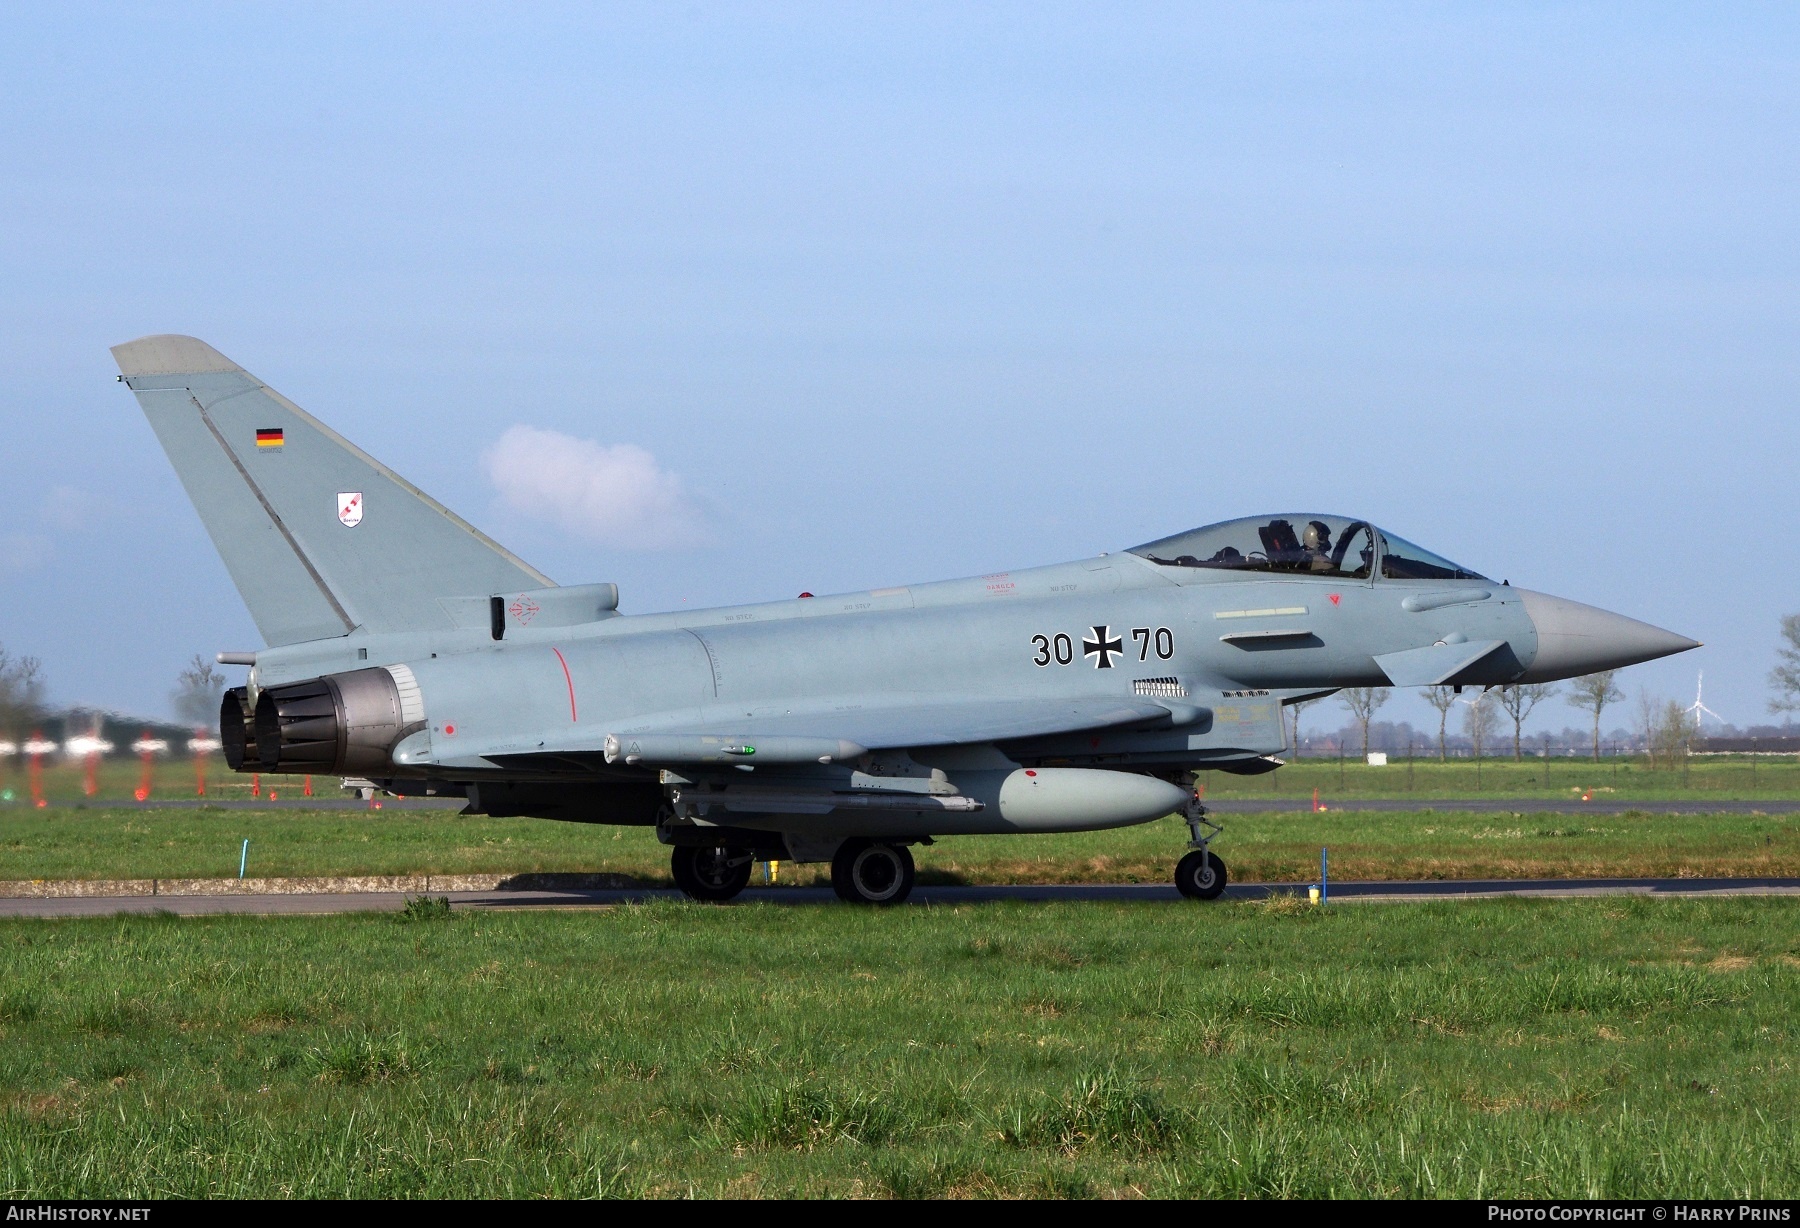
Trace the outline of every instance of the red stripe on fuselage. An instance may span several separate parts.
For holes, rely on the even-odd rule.
[[[553,647],[553,651],[557,657],[567,684],[572,722],[578,721],[575,693],[571,675],[565,659],[559,649]]]

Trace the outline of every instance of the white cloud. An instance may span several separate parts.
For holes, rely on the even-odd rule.
[[[694,546],[705,540],[705,517],[678,477],[660,467],[651,453],[630,443],[609,446],[547,430],[515,424],[483,456],[486,472],[506,505],[519,513],[553,523],[571,532],[621,548],[642,549]]]

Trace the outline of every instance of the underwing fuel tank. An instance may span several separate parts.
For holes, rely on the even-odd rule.
[[[1164,780],[1132,773],[1082,768],[1037,768],[1000,772],[957,773],[953,778],[965,794],[984,802],[995,830],[1048,832],[1090,830],[1144,823],[1181,810],[1189,799],[1187,791]]]
[[[221,734],[230,754],[234,740],[240,745],[239,756],[256,761],[266,771],[357,774],[380,771],[389,765],[391,748],[402,738],[424,726],[424,706],[418,685],[409,667],[398,665],[356,670],[301,682],[264,688],[259,694],[248,731],[241,722],[233,729],[233,705],[229,696],[222,713]]]
[[[744,785],[674,797],[678,811],[694,805],[691,817],[705,817],[720,810],[732,812],[736,823],[787,830],[808,830],[874,837],[910,836],[925,830],[939,834],[991,834],[1096,830],[1145,823],[1182,810],[1189,798],[1185,789],[1156,778],[1122,771],[1074,768],[1022,768],[956,771],[949,778],[959,791],[951,794],[869,790],[806,793]]]

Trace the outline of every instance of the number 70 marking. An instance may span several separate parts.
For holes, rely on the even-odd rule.
[[[1147,661],[1153,645],[1158,659],[1169,660],[1174,653],[1172,631],[1165,627],[1152,629],[1148,627],[1131,628],[1131,636],[1139,648],[1139,661]]]

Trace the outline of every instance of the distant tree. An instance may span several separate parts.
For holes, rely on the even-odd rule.
[[[1691,714],[1676,700],[1668,700],[1643,692],[1638,700],[1638,723],[1652,767],[1663,766],[1674,768],[1686,754],[1694,728]]]
[[[0,729],[16,737],[26,733],[26,727],[42,718],[46,686],[39,658],[13,656],[0,644]]]
[[[1475,758],[1482,757],[1483,749],[1493,734],[1497,718],[1489,693],[1484,691],[1472,699],[1461,700],[1467,708],[1464,717],[1464,729],[1472,744]]]
[[[1300,751],[1300,717],[1303,710],[1317,702],[1317,698],[1297,700],[1288,706],[1292,714],[1292,744],[1297,758]]]
[[[1346,688],[1340,692],[1340,698],[1360,726],[1364,759],[1368,754],[1370,724],[1375,712],[1387,701],[1391,693],[1390,688],[1380,687]]]
[[[1656,730],[1661,720],[1661,714],[1664,701],[1661,697],[1654,695],[1646,689],[1640,691],[1636,697],[1634,729],[1649,755],[1652,769],[1656,766]]]
[[[1791,614],[1781,618],[1781,635],[1785,643],[1777,648],[1778,666],[1770,673],[1770,681],[1776,693],[1768,705],[1772,713],[1790,713],[1800,709],[1800,614]]]
[[[173,700],[178,719],[196,728],[209,726],[217,717],[226,680],[201,654],[196,654],[188,666],[179,673]]]
[[[1554,684],[1524,684],[1501,687],[1499,693],[1499,702],[1514,724],[1513,750],[1515,762],[1522,760],[1521,740],[1522,724],[1534,707],[1557,692]]]
[[[1423,688],[1423,698],[1440,714],[1440,724],[1438,740],[1441,761],[1448,759],[1446,746],[1448,713],[1457,701],[1456,689],[1448,685],[1440,685]]]
[[[1698,714],[1689,711],[1672,699],[1665,705],[1661,733],[1667,759],[1672,767],[1680,760],[1684,760],[1691,751],[1691,743],[1699,728]]]
[[[1602,671],[1573,680],[1564,701],[1568,704],[1593,713],[1593,756],[1597,763],[1599,756],[1601,714],[1606,707],[1625,698],[1625,694],[1616,684],[1618,669]]]

